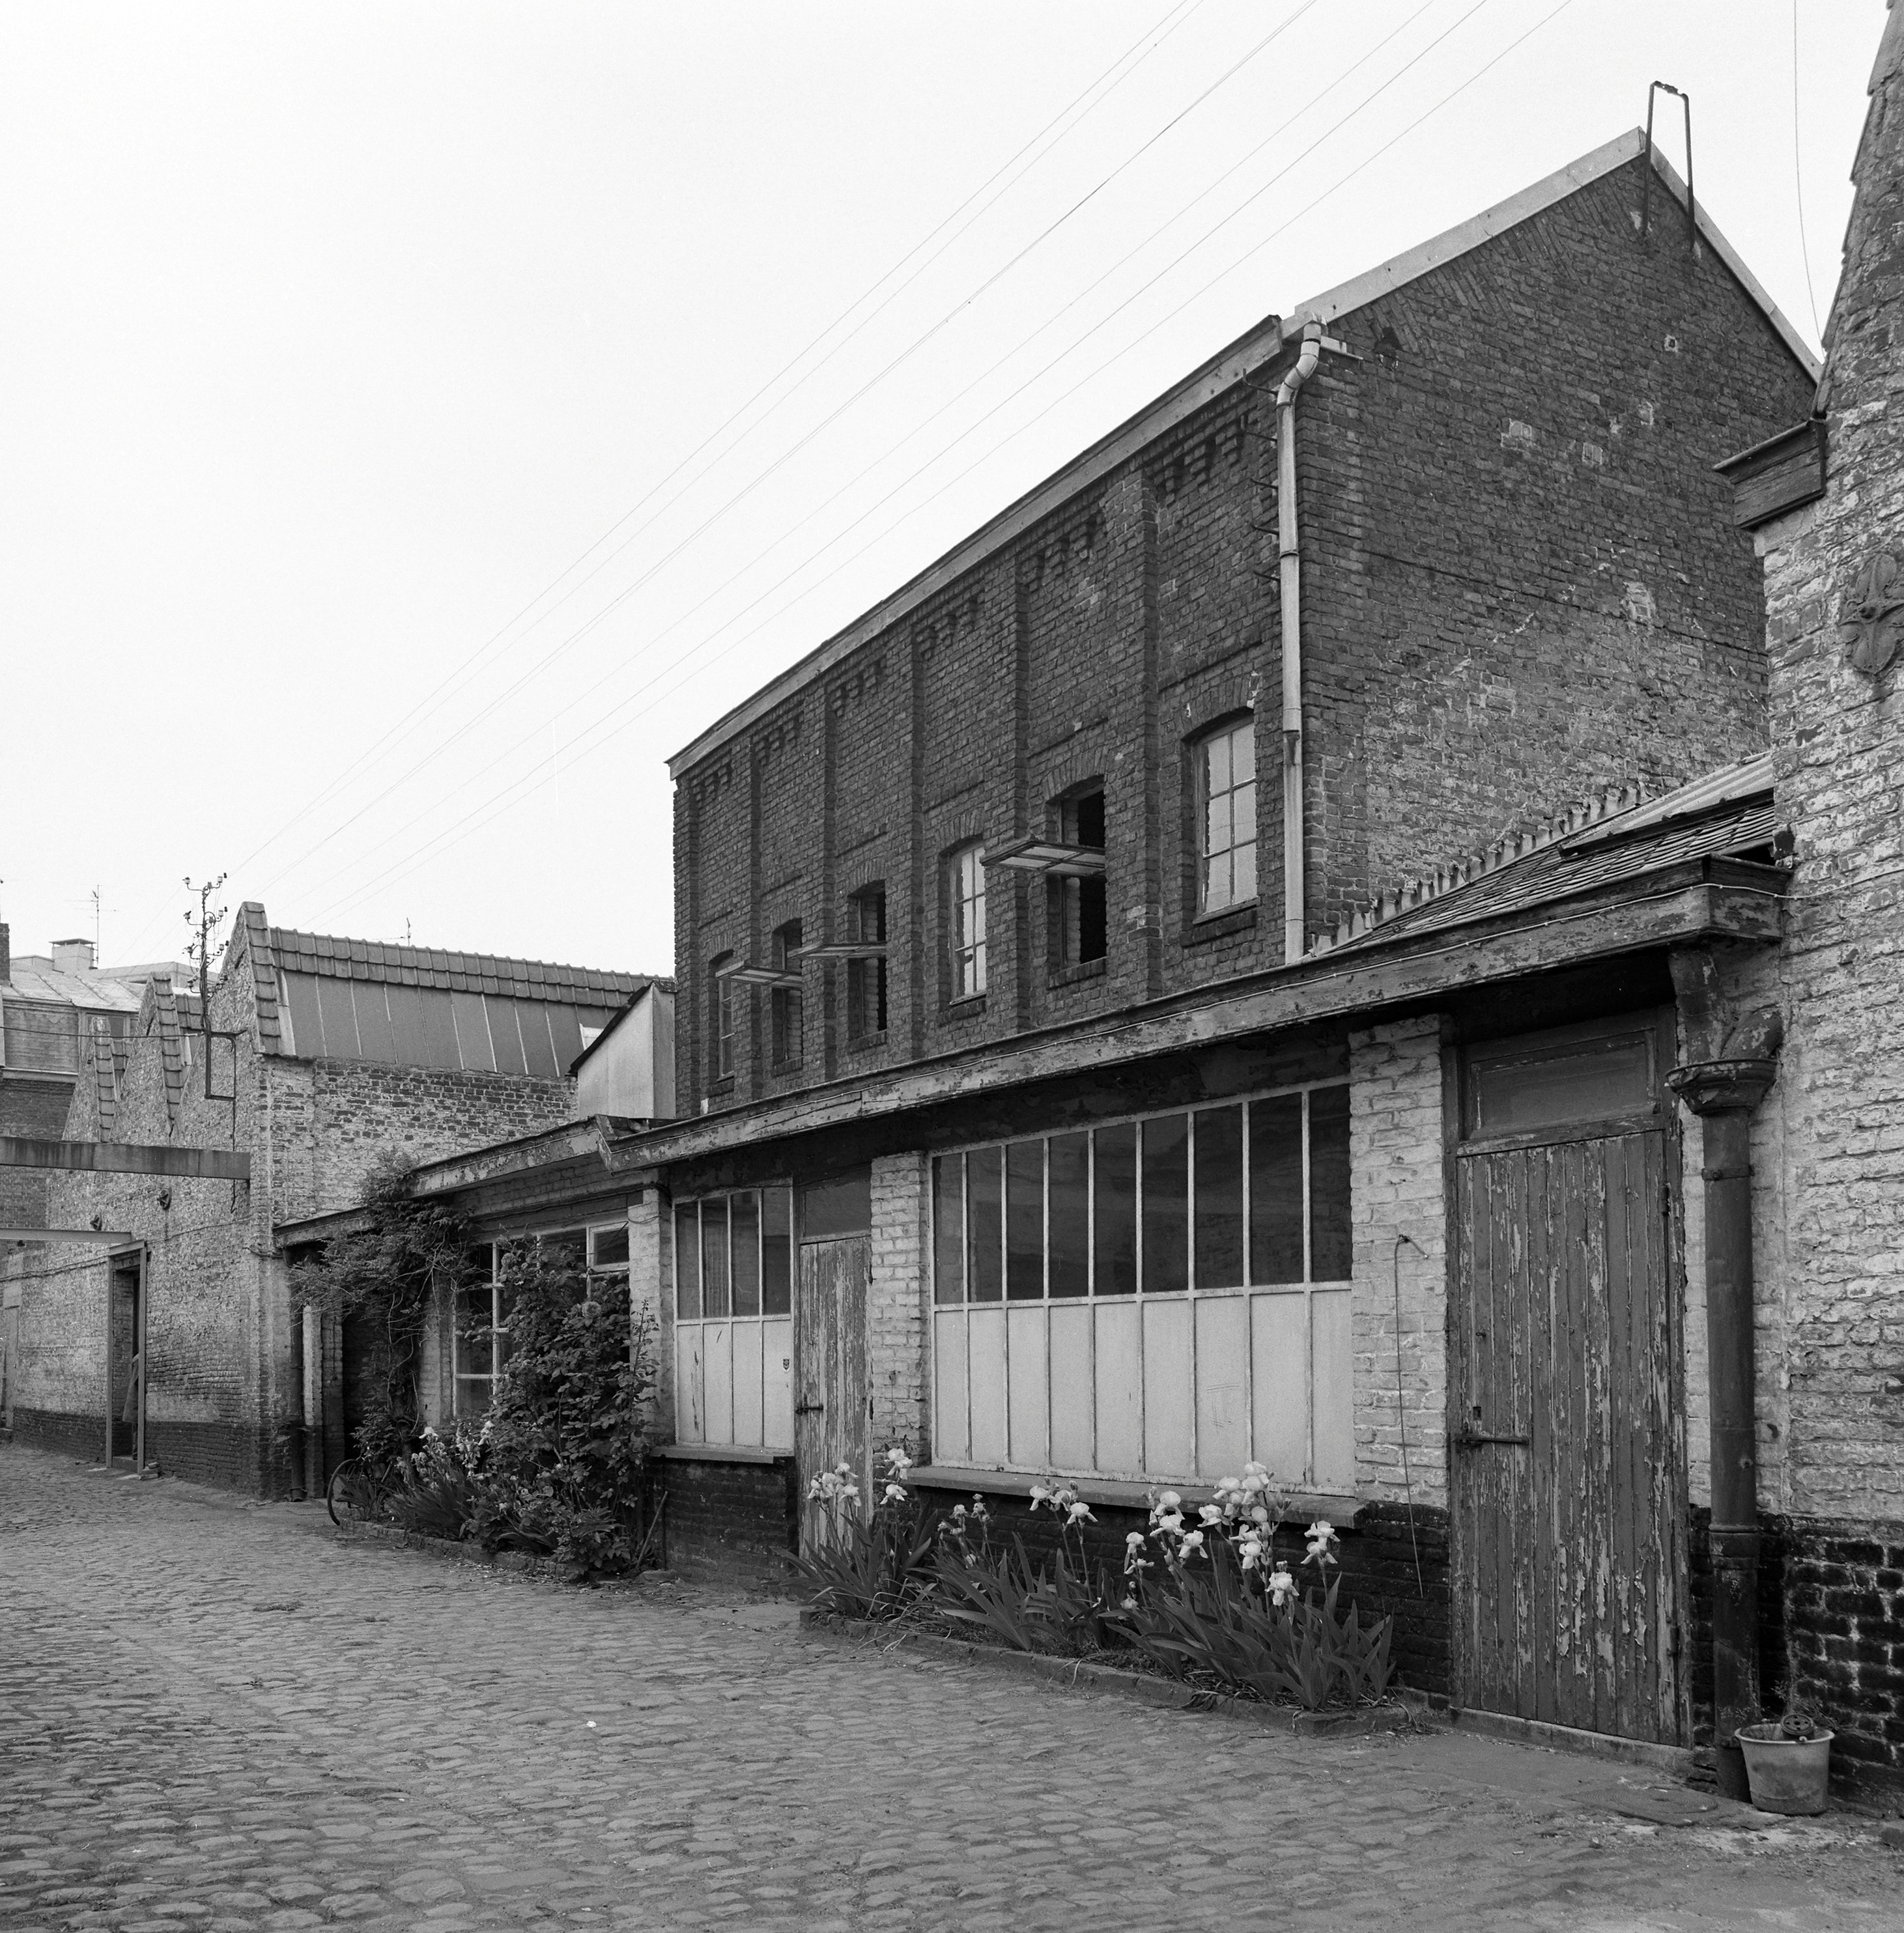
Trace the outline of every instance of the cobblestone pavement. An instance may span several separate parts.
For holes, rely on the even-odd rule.
[[[1400,1742],[1303,1742],[1218,1719],[1081,1696],[951,1664],[889,1659],[794,1630],[787,1607],[685,1587],[581,1592],[334,1535],[317,1505],[254,1505],[170,1482],[135,1485],[18,1447],[0,1449],[0,1933],[44,1928],[938,1928],[1366,1925],[1404,1914],[1413,1929],[1896,1928],[1904,1925],[1904,1860],[1859,1820],[1753,1832],[1650,1826],[1608,1808],[1620,1775],[1606,1765],[1443,1734]]]

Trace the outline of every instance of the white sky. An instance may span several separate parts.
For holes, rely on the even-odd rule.
[[[941,0],[941,4],[93,6],[0,4],[0,908],[20,952],[92,930],[97,886],[107,962],[175,954],[185,940],[183,876],[229,871],[224,903],[259,897],[280,924],[632,970],[666,971],[672,952],[668,753],[1247,326],[1470,215],[1641,121],[1653,78],[1690,90],[1699,198],[1803,333],[1816,341],[1799,232],[1797,158],[1818,313],[1834,286],[1882,0],[1800,0],[1795,145],[1792,0]],[[876,284],[879,290],[785,376],[786,366]],[[1662,98],[1662,147],[1679,162],[1677,112]]]

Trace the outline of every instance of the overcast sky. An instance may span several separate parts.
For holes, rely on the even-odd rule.
[[[0,6],[0,376],[6,402],[0,445],[0,909],[20,952],[101,926],[108,963],[176,954],[185,939],[183,876],[229,872],[224,902],[260,898],[278,924],[630,970],[667,971],[672,949],[668,756],[732,705],[1250,325],[1463,219],[1641,122],[1656,77],[1691,92],[1699,199],[1808,340],[1834,286],[1882,0],[1800,0],[1794,80],[1792,0],[938,0],[938,5],[46,5]],[[1662,146],[1680,161],[1677,113],[1662,112]]]

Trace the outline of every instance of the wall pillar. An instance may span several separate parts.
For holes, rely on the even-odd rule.
[[[870,1442],[876,1461],[889,1445],[903,1445],[916,1463],[928,1461],[929,1378],[928,1157],[910,1152],[878,1159],[872,1163],[871,1255],[866,1315]]]
[[[654,1355],[655,1386],[650,1407],[649,1441],[663,1444],[675,1441],[673,1306],[669,1196],[660,1186],[648,1183],[636,1190],[626,1210],[629,1234],[630,1315],[634,1325],[646,1321]]]

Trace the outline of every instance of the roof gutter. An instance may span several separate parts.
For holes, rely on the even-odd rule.
[[[1304,954],[1305,893],[1300,544],[1298,516],[1295,399],[1319,362],[1323,332],[1319,321],[1304,323],[1299,356],[1277,389],[1277,516],[1282,693],[1281,722],[1283,867],[1284,963],[1298,964]]]

